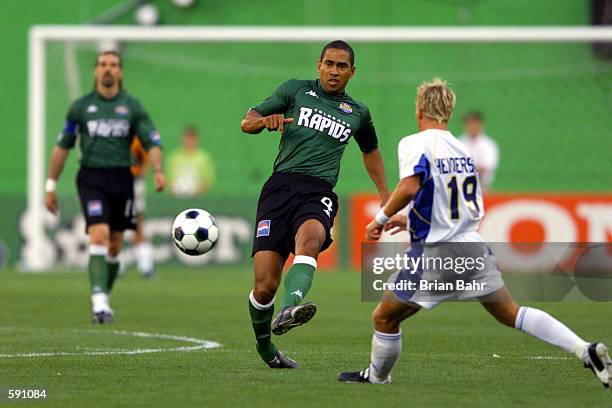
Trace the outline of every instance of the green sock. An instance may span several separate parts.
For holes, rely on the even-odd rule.
[[[289,306],[294,306],[300,304],[312,286],[312,282],[316,268],[316,261],[312,258],[306,256],[308,263],[302,263],[298,256],[296,256],[297,263],[295,262],[285,277],[284,288],[284,293],[282,301],[281,308]]]
[[[108,269],[105,258],[105,255],[98,255],[90,254],[88,269],[89,276],[91,285],[92,293],[97,293],[101,292],[108,293],[109,289],[108,284],[109,280],[109,276]]]
[[[249,302],[249,310],[253,328],[257,342],[256,347],[258,352],[264,361],[269,361],[274,358],[277,350],[275,345],[271,342],[271,322],[273,317],[274,309],[273,305],[266,309],[261,310],[260,304],[257,304],[258,308],[253,304],[254,298],[251,291]]]
[[[112,290],[114,284],[119,272],[119,268],[120,264],[118,260],[110,261],[110,263],[107,259],[106,264],[108,272],[108,292],[110,293]]]

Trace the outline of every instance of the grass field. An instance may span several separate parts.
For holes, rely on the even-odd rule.
[[[338,383],[336,376],[342,369],[361,369],[368,363],[371,328],[369,317],[374,304],[359,302],[359,276],[353,272],[320,273],[308,298],[319,305],[319,313],[311,323],[275,340],[282,350],[302,364],[300,370],[268,370],[257,356],[248,316],[247,297],[251,283],[251,271],[217,267],[197,271],[170,267],[161,270],[154,281],[143,281],[132,270],[118,282],[111,302],[117,315],[115,324],[96,328],[89,323],[88,283],[84,274],[62,273],[43,275],[24,275],[8,270],[0,271],[0,356],[0,388],[48,387],[49,401],[32,406],[91,407],[190,406],[241,406],[258,407],[283,406],[390,406],[394,404],[416,407],[612,407],[612,392],[605,390],[578,362],[561,351],[498,324],[476,303],[448,303],[430,312],[422,312],[404,324],[404,352],[393,374],[394,383],[388,386]],[[585,338],[612,341],[609,303],[547,303],[539,306],[560,318]],[[117,334],[113,331],[157,333],[221,342],[222,348],[188,351],[166,351],[142,354],[115,354],[146,349],[171,349],[194,346],[184,341]],[[9,357],[4,355],[59,352],[72,354],[63,356]]]

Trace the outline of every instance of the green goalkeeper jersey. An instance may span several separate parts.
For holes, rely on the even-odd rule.
[[[133,161],[130,149],[131,142],[134,136],[138,136],[147,151],[154,146],[161,146],[160,137],[151,119],[138,100],[129,94],[125,90],[121,90],[116,96],[110,99],[105,99],[94,91],[73,102],[67,115],[65,126],[57,141],[57,145],[64,148],[73,148],[78,137],[81,153],[81,166],[101,168],[129,167]]]
[[[279,152],[274,164],[274,172],[295,172],[320,178],[327,181],[334,186],[337,182],[342,154],[351,137],[354,137],[362,152],[369,153],[378,148],[378,142],[374,126],[368,108],[345,93],[334,95],[328,93],[323,89],[318,80],[300,80],[292,79],[280,85],[274,93],[253,109],[262,115],[283,114],[285,118],[293,118],[293,122],[285,125],[280,141]]]

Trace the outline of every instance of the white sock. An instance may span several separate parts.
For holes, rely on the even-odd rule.
[[[384,333],[375,331],[372,338],[371,361],[369,371],[369,377],[371,382],[380,384],[391,383],[391,378],[390,373],[394,365],[398,359],[401,352],[402,345],[401,336],[401,330],[397,333]]]
[[[104,311],[108,312],[112,312],[109,304],[109,300],[107,294],[103,292],[96,292],[91,295],[92,307],[93,312],[95,313]]]
[[[135,246],[135,256],[136,254],[137,267],[140,273],[149,273],[153,271],[154,267],[154,260],[153,247],[149,241],[143,241]]]
[[[538,309],[522,306],[519,310],[515,324],[516,328],[552,345],[559,347],[570,353],[575,354],[578,358],[582,358],[582,352],[587,343],[561,322],[557,320],[547,313]]]

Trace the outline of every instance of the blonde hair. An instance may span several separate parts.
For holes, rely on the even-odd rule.
[[[417,94],[415,102],[417,112],[419,111],[426,117],[437,120],[439,122],[450,121],[456,102],[456,97],[453,91],[447,85],[447,83],[439,78],[434,78],[430,81],[424,81],[417,89]]]

